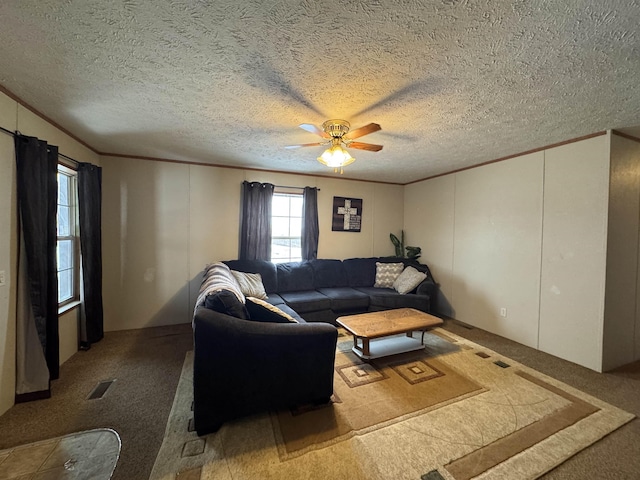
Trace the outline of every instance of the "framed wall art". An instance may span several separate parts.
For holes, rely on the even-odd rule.
[[[339,197],[334,197],[333,200],[332,225],[332,231],[359,232],[361,231],[362,208],[362,199]]]

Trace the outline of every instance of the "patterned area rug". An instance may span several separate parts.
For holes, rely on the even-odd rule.
[[[224,424],[219,432],[199,438],[192,428],[192,353],[187,355],[163,442],[151,475],[151,480],[188,479],[372,479],[534,479],[632,419],[632,415],[442,329],[435,329],[425,336],[425,350],[364,363],[352,353],[350,337],[340,337],[336,354],[334,392],[331,403],[324,406],[263,414]]]

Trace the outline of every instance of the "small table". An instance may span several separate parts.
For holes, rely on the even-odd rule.
[[[337,323],[346,329],[349,333],[353,335],[354,345],[352,349],[355,354],[366,360],[417,350],[424,348],[424,333],[429,329],[442,324],[442,319],[412,308],[403,308],[398,309],[345,316],[337,318]],[[418,340],[412,337],[412,331],[422,331],[422,338]],[[394,337],[392,336],[401,334],[407,335]],[[369,342],[375,339],[380,339],[375,342]]]

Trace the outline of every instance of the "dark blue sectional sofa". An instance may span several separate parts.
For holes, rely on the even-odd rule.
[[[224,262],[231,270],[260,274],[270,303],[296,319],[297,323],[286,320],[276,321],[263,311],[247,318],[234,316],[240,303],[231,292],[219,288],[208,295],[207,271],[193,318],[194,340],[194,425],[199,436],[217,431],[224,422],[255,413],[310,404],[327,403],[332,394],[337,330],[334,325],[337,316],[406,307],[430,312],[437,287],[427,266],[406,259],[386,258],[357,258],[345,260],[316,260],[308,262],[275,264],[270,262],[233,260]],[[374,288],[377,262],[404,263],[426,273],[428,277],[412,292],[402,295],[389,288]],[[206,307],[215,298],[221,301],[222,311]],[[228,310],[227,301],[237,304]]]

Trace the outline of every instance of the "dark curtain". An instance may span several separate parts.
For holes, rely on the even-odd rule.
[[[26,294],[30,303],[29,309],[31,313],[24,321],[34,321],[51,380],[59,377],[59,356],[57,282],[56,255],[57,235],[57,170],[58,148],[36,138],[16,135],[15,142],[17,173],[17,187],[19,216],[21,227],[21,245],[24,249],[24,258],[26,262]],[[24,353],[26,357],[35,357],[39,352],[30,352],[28,347]]]
[[[302,256],[303,260],[313,260],[317,258],[319,233],[317,201],[317,188],[309,187],[305,187],[303,197],[303,215],[302,236],[301,240],[302,244]]]
[[[245,260],[271,260],[271,231],[272,199],[275,185],[267,183],[251,182],[243,181],[242,186],[242,212],[240,246],[239,258]]]
[[[101,231],[101,168],[89,163],[80,163],[77,170],[78,188],[79,223],[82,266],[82,281],[83,291],[81,313],[80,338],[82,347],[87,348],[92,344],[102,339],[104,335],[103,328],[102,272]]]

